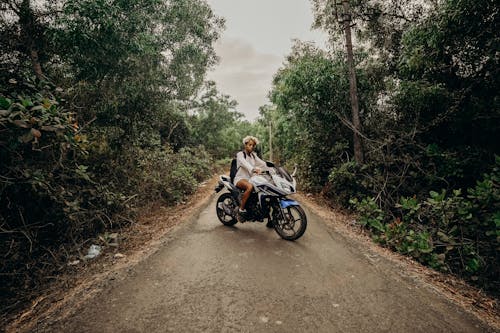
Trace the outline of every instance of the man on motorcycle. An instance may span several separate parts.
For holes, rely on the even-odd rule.
[[[253,190],[253,186],[249,181],[249,180],[253,173],[261,174],[262,170],[267,168],[265,162],[257,156],[254,152],[255,147],[259,142],[257,138],[252,136],[247,136],[243,139],[244,149],[236,154],[237,162],[237,172],[234,179],[234,184],[239,188],[245,191],[243,195],[239,209],[237,218],[239,222],[243,222],[246,216],[246,212],[245,205]]]

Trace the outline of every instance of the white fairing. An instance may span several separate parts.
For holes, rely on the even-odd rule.
[[[288,194],[290,194],[295,192],[296,184],[295,178],[291,183],[284,179],[276,175],[274,177],[273,175],[273,180],[277,187],[280,188]]]
[[[254,186],[257,192],[264,192],[268,194],[275,195],[287,195],[296,192],[296,181],[293,177],[291,183],[279,175],[273,170],[269,171],[270,176],[262,175],[255,175],[250,178],[250,181]]]

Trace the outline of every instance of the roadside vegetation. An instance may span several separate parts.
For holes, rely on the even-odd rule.
[[[359,213],[358,222],[372,233],[374,240],[438,270],[455,274],[498,298],[500,269],[500,188],[499,127],[500,123],[498,35],[499,5],[493,1],[349,1],[351,11],[345,12],[345,1],[313,0],[316,26],[329,32],[334,46],[328,53],[306,43],[298,42],[275,77],[271,95],[272,104],[261,108],[260,126],[273,128],[273,155],[290,164],[299,164],[304,189],[322,194],[337,206]],[[349,76],[343,37],[343,20],[349,20],[356,37],[354,52],[361,127],[356,127],[352,121]],[[362,159],[356,158],[353,135],[357,130],[362,140]]]
[[[84,255],[92,241],[132,223],[140,210],[154,203],[173,205],[195,191],[199,183],[208,178],[219,160],[232,158],[245,134],[254,134],[262,140],[261,153],[285,165],[298,164],[302,189],[326,196],[333,205],[359,213],[358,222],[381,244],[412,257],[426,265],[460,277],[498,298],[500,269],[499,117],[499,5],[493,0],[397,1],[354,1],[312,0],[316,27],[329,31],[332,48],[326,51],[298,40],[274,78],[269,104],[261,107],[259,120],[249,124],[237,110],[237,102],[217,89],[215,84],[206,80],[206,72],[218,62],[213,47],[224,27],[224,19],[215,16],[205,0],[139,0],[109,1],[71,0],[51,1],[7,0],[0,3],[0,271],[0,311],[8,314],[31,299],[36,292],[66,269],[70,260]],[[350,74],[343,37],[346,26],[351,27],[354,72]],[[353,92],[357,97],[357,111],[351,106]],[[356,90],[352,86],[351,74],[355,74]],[[361,123],[352,120],[356,112]]]
[[[219,92],[214,83],[205,81],[206,71],[218,62],[213,46],[224,26],[223,18],[215,17],[207,3],[193,0],[173,1],[94,1],[82,0],[48,1],[10,0],[0,3],[0,255],[0,311],[5,314],[24,304],[68,267],[68,263],[85,255],[91,244],[134,221],[139,211],[153,203],[174,204],[181,201],[212,174],[215,160],[233,153],[239,146],[241,128],[249,126],[235,110],[236,102]]]

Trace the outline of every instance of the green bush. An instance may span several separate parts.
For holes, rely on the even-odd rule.
[[[143,200],[164,200],[169,203],[173,203],[181,201],[185,196],[194,192],[199,182],[206,179],[213,172],[212,161],[208,154],[203,147],[191,148],[182,148],[178,153],[174,153],[168,146],[164,148],[144,150],[140,149],[134,151],[138,161],[138,169],[140,173],[136,181],[138,191],[141,195]]]
[[[327,195],[335,202],[345,207],[347,207],[349,203],[349,199],[361,195],[366,194],[366,190],[360,180],[364,178],[361,177],[361,168],[355,161],[349,161],[332,168],[328,177],[329,187]]]
[[[463,195],[461,190],[455,190],[449,193],[445,190],[429,192],[429,196],[423,200],[416,197],[401,197],[399,202],[395,207],[391,218],[384,214],[372,197],[360,200],[354,199],[350,201],[359,214],[358,222],[371,231],[375,240],[401,253],[408,255],[433,268],[458,274],[494,292],[498,290],[499,260],[498,251],[500,247],[500,209],[499,170],[500,160],[497,156],[495,166],[491,172],[483,175],[483,179],[467,190],[467,196]]]
[[[103,232],[119,227],[129,222],[134,213],[134,208],[151,200],[162,200],[168,203],[179,202],[196,189],[199,182],[208,178],[212,171],[211,158],[202,147],[180,149],[176,154],[169,147],[151,146],[144,148],[123,145],[124,131],[114,126],[96,126],[85,132],[79,127],[74,114],[69,111],[63,97],[65,92],[48,82],[12,80],[8,90],[0,93],[0,252],[5,254],[0,264],[0,291],[3,297],[22,299],[25,291],[44,285],[49,276],[53,276],[65,268],[67,260],[81,249],[79,245]]]
[[[358,223],[363,226],[368,228],[376,235],[383,234],[385,231],[385,227],[384,223],[385,217],[383,211],[379,207],[376,202],[374,198],[365,198],[360,201],[356,199],[350,200],[350,204],[354,206],[359,215]]]
[[[84,163],[87,154],[84,135],[79,128],[73,113],[66,108],[62,98],[64,92],[48,82],[28,79],[10,79],[8,89],[0,94],[0,185],[0,252],[6,254],[0,265],[1,291],[5,296],[14,295],[17,287],[22,286],[29,289],[38,285],[51,272],[55,272],[61,269],[65,256],[82,238],[91,237],[110,224],[114,213],[122,209],[120,194],[111,192],[97,182]]]

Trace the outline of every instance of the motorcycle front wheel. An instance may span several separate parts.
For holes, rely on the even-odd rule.
[[[301,237],[304,233],[306,229],[307,225],[307,218],[305,213],[303,209],[299,206],[289,206],[289,207],[282,209],[278,207],[274,208],[276,209],[273,220],[275,230],[283,239],[292,241],[297,239]]]
[[[230,193],[223,193],[218,199],[216,205],[216,212],[219,219],[221,223],[227,226],[231,226],[237,223],[236,219],[232,214],[237,206],[236,200],[232,197]]]

